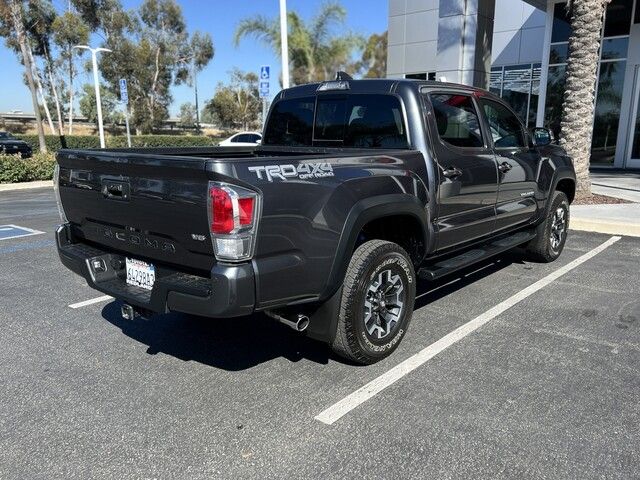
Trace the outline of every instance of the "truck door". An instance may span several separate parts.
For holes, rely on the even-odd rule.
[[[428,97],[432,107],[432,115],[428,115],[427,123],[433,140],[433,148],[439,171],[438,211],[437,216],[438,240],[437,246],[439,250],[472,240],[491,233],[494,227],[498,176],[495,156],[487,143],[489,139],[483,135],[480,118],[475,102],[471,95],[465,93],[441,92],[429,92]]]
[[[534,216],[537,206],[537,202],[535,197],[537,189],[536,176],[541,157],[537,150],[530,144],[523,125],[516,115],[505,105],[499,102],[483,97],[479,101],[491,135],[499,173],[499,179],[498,198],[496,208],[496,230],[503,229],[527,222]]]

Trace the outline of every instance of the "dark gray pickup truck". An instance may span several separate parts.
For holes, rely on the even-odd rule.
[[[56,232],[61,261],[94,288],[122,300],[123,315],[130,319],[138,312],[181,312],[209,317],[236,317],[260,311],[329,345],[340,355],[358,363],[372,363],[392,353],[408,330],[414,306],[417,279],[434,280],[509,249],[522,245],[534,259],[547,262],[556,259],[563,250],[576,183],[572,162],[544,128],[528,132],[507,104],[487,92],[455,84],[402,80],[352,80],[340,75],[338,80],[289,88],[279,93],[270,110],[261,147],[250,150],[220,148],[111,150],[63,150],[57,156],[56,186],[63,223]]]

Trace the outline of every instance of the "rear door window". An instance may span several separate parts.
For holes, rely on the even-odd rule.
[[[480,126],[479,117],[472,100],[468,95],[457,94],[431,93],[430,98],[433,107],[436,125],[439,137],[444,142],[450,145],[462,148],[480,148],[484,146],[484,143]]]

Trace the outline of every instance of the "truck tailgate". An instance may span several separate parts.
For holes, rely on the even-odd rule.
[[[205,170],[207,159],[197,158],[141,155],[119,152],[86,151],[61,151],[57,157],[60,168],[60,195],[66,216],[73,229],[74,235],[98,246],[104,246],[135,258],[176,265],[203,272],[210,270],[215,261],[210,239],[207,210],[208,184],[210,174]]]

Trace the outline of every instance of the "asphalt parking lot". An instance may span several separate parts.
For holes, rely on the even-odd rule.
[[[0,193],[0,223],[32,230],[29,236],[0,239],[0,478],[567,478],[640,478],[640,268],[640,239],[571,232],[563,257],[553,264],[527,263],[519,252],[510,253],[434,285],[422,285],[410,330],[395,355],[369,368],[349,365],[330,355],[328,349],[259,314],[249,318],[216,321],[173,314],[129,322],[121,319],[116,301],[85,302],[103,296],[59,264],[52,235],[59,217],[51,189]],[[321,414],[359,390],[418,357],[421,362],[379,391],[370,389],[339,418],[323,423]],[[467,332],[430,357],[424,351],[454,332]],[[480,319],[469,332],[468,323]]]

